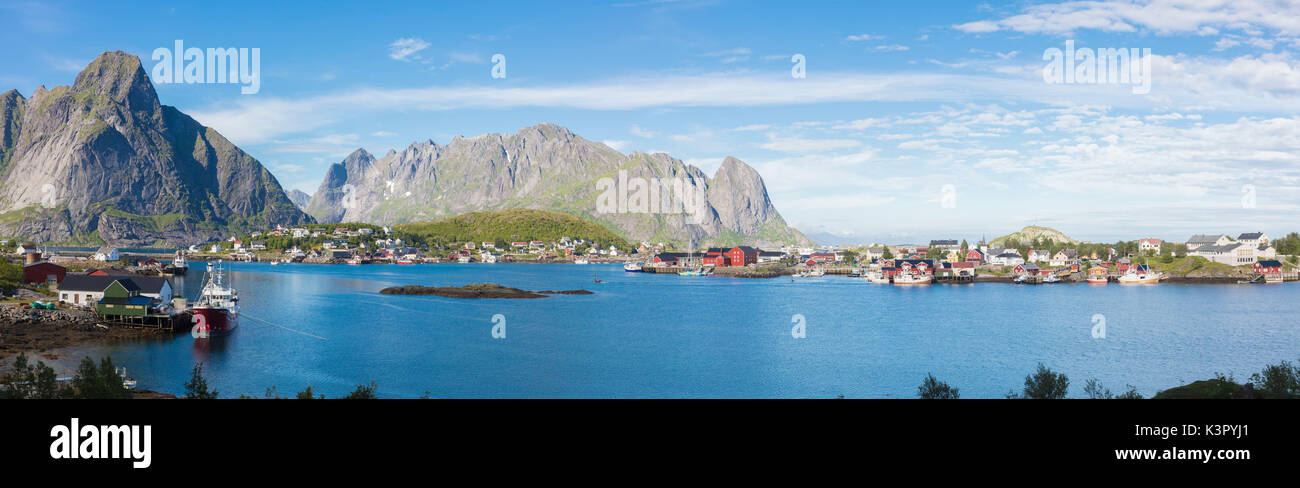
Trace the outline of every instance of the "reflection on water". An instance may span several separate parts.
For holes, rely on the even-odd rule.
[[[82,346],[73,356],[110,354],[139,380],[141,388],[180,394],[195,362],[202,361],[210,386],[226,396],[260,395],[271,386],[289,394],[310,386],[329,396],[342,396],[360,384],[376,381],[383,397],[567,397],[911,397],[928,372],[960,389],[964,397],[998,397],[1019,386],[1039,361],[1071,376],[1076,397],[1086,379],[1095,378],[1114,391],[1132,383],[1144,395],[1223,372],[1244,377],[1273,362],[1298,359],[1300,334],[1293,318],[1300,314],[1300,286],[1168,285],[1138,287],[1069,285],[1023,286],[999,284],[899,287],[834,276],[796,280],[677,276],[623,272],[620,265],[455,264],[338,266],[294,264],[233,263],[231,278],[241,297],[240,327],[227,336],[198,341],[187,333],[107,345]],[[595,295],[554,296],[535,300],[475,300],[378,294],[378,289],[399,285],[459,285],[488,281],[530,290],[590,289]],[[192,299],[201,285],[202,266],[196,266],[176,288]],[[1108,332],[1103,340],[1092,336],[1095,315],[1103,314]],[[807,338],[791,337],[792,316],[802,316]],[[507,338],[494,340],[491,332],[500,314]]]

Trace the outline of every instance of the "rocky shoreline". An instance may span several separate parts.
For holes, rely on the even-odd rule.
[[[51,351],[88,343],[103,342],[153,335],[161,332],[101,325],[98,317],[91,311],[62,309],[54,310],[39,310],[13,305],[0,307],[0,362],[20,352],[39,354],[46,359],[55,359]]]

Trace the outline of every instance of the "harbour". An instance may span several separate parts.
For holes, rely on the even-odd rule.
[[[250,319],[229,334],[200,339],[185,333],[120,342],[87,344],[59,350],[60,358],[110,355],[149,390],[176,394],[191,364],[203,362],[213,386],[232,395],[259,393],[271,386],[343,394],[359,383],[375,380],[389,397],[753,397],[910,397],[917,379],[930,371],[961,384],[969,397],[998,397],[1023,379],[1023,371],[1042,361],[1081,378],[1094,377],[1110,385],[1132,384],[1146,394],[1223,372],[1249,373],[1300,350],[1300,332],[1285,318],[1296,314],[1298,287],[1231,285],[1091,286],[1081,284],[1023,287],[1001,283],[917,287],[872,285],[868,280],[839,275],[777,280],[712,276],[695,279],[660,273],[626,273],[620,265],[461,264],[344,266],[308,264],[231,263],[230,279],[241,295],[241,314]],[[388,285],[497,282],[529,289],[590,289],[595,294],[524,301],[385,296],[377,292]],[[193,298],[202,284],[202,271],[191,268],[177,291]],[[791,316],[806,318],[807,338],[791,338]],[[1108,330],[1104,338],[1093,337],[1094,315],[1104,315]],[[501,315],[508,334],[505,339],[493,339],[494,316]]]

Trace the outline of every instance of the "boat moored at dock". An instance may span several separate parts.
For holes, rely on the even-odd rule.
[[[1163,277],[1161,273],[1152,271],[1147,265],[1139,265],[1134,267],[1129,268],[1124,275],[1119,278],[1118,282],[1123,285],[1154,284],[1158,284],[1161,278]]]
[[[229,332],[237,327],[239,311],[237,292],[226,283],[224,271],[219,268],[220,260],[216,264],[208,262],[204,285],[197,300],[191,308],[194,318],[194,332],[204,334]]]

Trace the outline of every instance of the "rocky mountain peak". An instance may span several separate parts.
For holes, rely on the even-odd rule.
[[[72,92],[104,98],[109,101],[125,105],[132,111],[156,111],[159,106],[156,92],[138,57],[121,51],[104,52],[79,73],[72,87]]]

